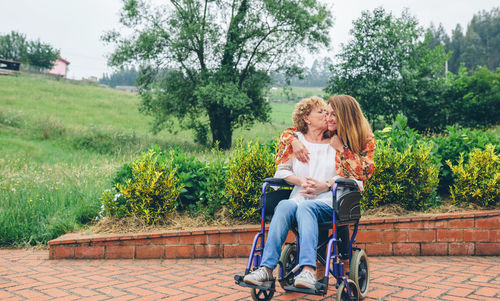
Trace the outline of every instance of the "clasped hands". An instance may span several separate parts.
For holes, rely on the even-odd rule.
[[[325,182],[321,182],[312,178],[308,177],[302,179],[300,187],[302,188],[299,193],[303,196],[309,198],[314,198],[318,195],[324,192],[328,191],[328,186]]]

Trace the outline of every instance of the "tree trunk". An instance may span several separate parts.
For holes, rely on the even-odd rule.
[[[228,113],[215,105],[211,107],[209,112],[210,126],[212,134],[212,142],[215,147],[217,140],[219,143],[219,148],[226,150],[231,148],[232,140],[232,132],[230,116],[228,116]]]

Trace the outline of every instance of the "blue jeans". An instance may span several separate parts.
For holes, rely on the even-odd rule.
[[[316,268],[317,249],[318,241],[318,223],[326,222],[332,220],[332,208],[323,202],[312,200],[304,200],[297,204],[294,200],[282,200],[277,206],[271,221],[267,240],[264,249],[261,266],[265,266],[273,270],[278,263],[281,252],[281,248],[286,238],[293,221],[297,221],[298,226],[300,250],[299,261],[300,266],[308,265]]]

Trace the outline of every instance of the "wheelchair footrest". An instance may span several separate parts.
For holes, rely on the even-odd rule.
[[[243,287],[247,287],[261,290],[274,291],[275,291],[275,287],[274,284],[275,280],[267,281],[262,286],[245,283],[243,280],[244,276],[236,275],[234,276],[235,282],[235,283]]]
[[[315,289],[301,288],[293,286],[285,286],[282,288],[286,291],[289,291],[302,293],[306,294],[323,295],[327,292],[321,289]]]

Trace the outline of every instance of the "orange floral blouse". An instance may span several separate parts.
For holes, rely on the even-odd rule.
[[[360,154],[354,154],[346,145],[342,151],[337,151],[335,158],[336,171],[339,176],[346,178],[356,179],[365,182],[371,177],[374,169],[374,152],[376,145],[374,136],[372,135],[367,138],[365,145]],[[287,162],[293,155],[293,150],[291,144],[294,138],[298,138],[296,134],[297,130],[296,128],[288,128],[281,134],[276,159],[276,165]]]

